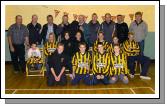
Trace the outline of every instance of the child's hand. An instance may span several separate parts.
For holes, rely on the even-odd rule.
[[[101,75],[101,79],[104,79],[104,75]]]
[[[76,78],[75,77],[75,73],[72,74],[72,79]]]
[[[102,77],[99,75],[97,75],[96,78],[99,79]]]

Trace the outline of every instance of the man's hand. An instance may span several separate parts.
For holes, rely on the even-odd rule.
[[[84,31],[83,27],[81,26],[78,28],[82,31]]]
[[[16,51],[15,50],[13,46],[10,46],[10,51],[12,52]]]

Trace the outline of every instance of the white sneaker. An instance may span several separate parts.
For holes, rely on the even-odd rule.
[[[134,78],[134,75],[130,74],[130,78]]]
[[[145,76],[140,76],[141,79],[150,80],[151,80],[151,77]]]

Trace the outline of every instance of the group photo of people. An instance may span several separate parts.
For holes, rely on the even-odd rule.
[[[15,76],[21,84],[13,85],[18,87],[22,84],[26,83],[31,85],[32,83],[37,84],[40,77],[39,84],[44,84],[46,88],[54,87],[56,89],[57,86],[61,88],[69,86],[75,87],[76,86],[85,86],[89,87],[93,86],[97,86],[101,87],[121,85],[121,87],[126,86],[143,86],[150,87],[149,83],[154,81],[154,64],[149,56],[145,52],[146,47],[145,46],[148,42],[147,38],[149,29],[148,21],[143,16],[145,13],[139,9],[133,13],[126,15],[123,13],[118,12],[118,14],[113,15],[111,11],[107,11],[101,16],[96,11],[89,13],[91,15],[77,14],[71,14],[67,12],[62,13],[58,9],[54,9],[54,15],[52,14],[43,15],[45,20],[45,24],[40,22],[41,17],[35,10],[31,12],[31,18],[26,18],[21,14],[16,14],[14,18],[15,23],[10,23],[9,27],[8,27],[6,36],[11,60],[10,66],[6,64],[6,70],[10,70],[11,76]],[[126,22],[125,18],[130,20],[130,24]],[[24,19],[29,20],[29,23],[25,23]],[[147,91],[141,90],[142,93],[147,93]],[[57,18],[59,18],[60,22],[56,22]],[[7,85],[12,87],[12,83]],[[149,88],[151,93],[153,88]],[[44,8],[48,8],[47,6],[43,6]],[[133,93],[138,91],[135,89]],[[154,52],[153,50],[148,52]],[[37,80],[33,80],[34,77]],[[25,86],[20,88],[26,88]]]
[[[47,15],[47,24],[42,26],[38,21],[38,15],[32,15],[32,21],[26,26],[22,24],[22,16],[17,14],[16,19],[16,23],[10,26],[8,33],[9,45],[11,54],[11,58],[13,63],[14,68],[14,72],[17,73],[20,71],[25,72],[25,68],[26,64],[25,59],[25,52],[28,52],[28,59],[27,63],[30,69],[33,65],[35,69],[40,69],[42,65],[40,51],[37,45],[43,45],[44,49],[44,53],[46,57],[46,71],[48,79],[47,83],[49,87],[57,83],[64,85],[67,81],[66,76],[64,72],[67,67],[71,71],[72,83],[73,85],[78,84],[80,80],[84,80],[84,83],[89,85],[96,84],[100,81],[105,84],[114,83],[120,78],[124,83],[128,83],[128,75],[133,79],[135,72],[135,62],[139,61],[142,67],[142,71],[140,77],[142,79],[150,80],[151,78],[147,76],[147,72],[149,67],[149,58],[143,55],[144,47],[144,40],[147,34],[148,27],[146,22],[142,20],[142,12],[135,12],[135,21],[131,22],[130,27],[122,20],[124,20],[122,15],[117,15],[117,24],[111,20],[111,14],[106,12],[105,17],[105,21],[100,24],[97,19],[97,14],[95,13],[92,14],[92,19],[88,24],[84,22],[85,18],[83,15],[76,16],[75,20],[71,23],[68,22],[68,15],[64,15],[62,18],[62,23],[59,25],[54,24],[52,15]],[[24,41],[26,45],[31,48],[27,51],[25,51]],[[90,80],[90,74],[92,70],[93,76],[92,80]],[[19,58],[20,63],[21,64],[17,63]],[[19,65],[22,67],[19,69]]]

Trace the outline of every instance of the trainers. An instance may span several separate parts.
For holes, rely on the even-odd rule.
[[[140,76],[141,79],[150,80],[151,80],[151,77],[145,76]]]
[[[15,74],[18,74],[20,72],[18,71],[14,71]]]
[[[130,74],[130,78],[134,78],[134,75]]]

